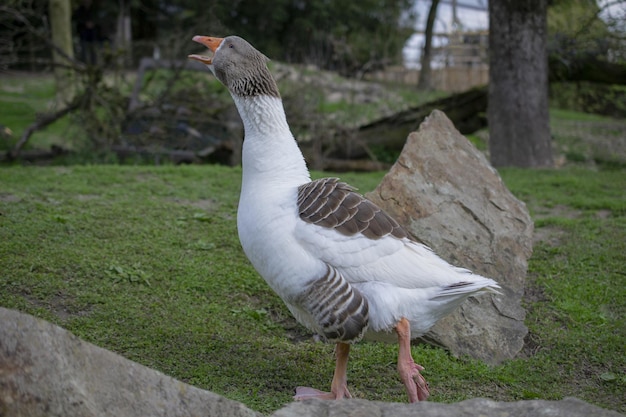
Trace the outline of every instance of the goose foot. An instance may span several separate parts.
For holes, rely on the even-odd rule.
[[[414,362],[411,354],[410,341],[410,323],[406,318],[402,318],[397,324],[395,329],[398,335],[399,348],[397,368],[401,379],[406,389],[409,398],[409,402],[413,403],[426,400],[430,394],[428,385],[424,378],[419,372],[425,369]]]
[[[412,403],[426,400],[430,394],[428,385],[425,379],[419,372],[425,369],[411,360],[398,365],[398,370],[402,381],[405,386],[410,402]]]
[[[321,391],[313,388],[305,387],[296,387],[296,393],[293,398],[297,401],[300,401],[308,399],[335,400],[346,398],[352,398],[346,386],[337,392],[337,393]]]
[[[347,365],[350,347],[350,344],[341,343],[337,343],[335,350],[336,360],[336,366],[331,386],[331,392],[320,391],[316,389],[307,387],[297,387],[295,396],[293,398],[297,401],[313,398],[329,400],[335,400],[352,397],[347,387]]]

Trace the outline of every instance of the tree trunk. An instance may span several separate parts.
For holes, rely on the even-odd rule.
[[[488,108],[489,134],[489,143],[491,162],[494,166],[543,167],[553,165],[548,107],[548,64],[546,47],[547,27],[547,0],[490,0],[489,5],[490,33],[489,40],[489,56],[490,74]]]
[[[49,5],[49,10],[52,42],[60,49],[71,59],[74,57],[72,37],[71,4],[71,0],[50,0]],[[57,51],[53,49],[53,53],[54,71],[56,83],[56,97],[58,102],[65,103],[72,101],[74,94],[73,88],[72,71],[70,68],[71,63]]]
[[[117,24],[115,36],[115,48],[124,52],[119,55],[118,64],[123,68],[127,68],[133,65],[132,56],[132,30],[130,14],[130,2],[123,0],[119,0],[119,13],[117,19]]]
[[[432,0],[427,19],[425,31],[425,37],[423,50],[421,56],[421,67],[419,75],[418,86],[417,85],[418,90],[432,90],[433,86],[432,79],[431,61],[432,57],[432,39],[439,0]]]

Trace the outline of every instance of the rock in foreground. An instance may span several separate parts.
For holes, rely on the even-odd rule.
[[[374,402],[364,400],[334,401],[308,401],[304,403],[292,403],[274,413],[272,417],[380,417],[384,416],[403,417],[530,417],[620,417],[619,413],[594,406],[575,398],[569,398],[559,401],[550,401],[538,400],[511,402],[497,402],[481,398],[476,398],[453,404],[446,404],[427,402],[409,404]]]
[[[143,417],[174,416],[257,417],[261,415],[241,404],[207,391],[196,388],[86,342],[57,326],[31,316],[0,307],[0,417]],[[290,404],[274,413],[275,417],[341,417],[356,416],[363,417],[398,416],[441,417],[454,416],[471,417],[530,416],[571,417],[620,417],[618,413],[605,410],[576,399],[568,399],[561,401],[523,401],[512,403],[500,403],[483,399],[473,399],[454,404],[442,404],[425,402],[414,405],[408,404],[373,402],[364,400],[312,401]]]
[[[57,417],[148,416],[153,417],[200,416],[255,417],[260,415],[237,402],[229,400],[214,393],[196,388],[82,340],[63,329],[47,322],[12,310],[0,308],[0,416],[15,417]]]

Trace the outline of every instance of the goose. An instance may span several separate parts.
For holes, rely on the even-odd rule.
[[[193,54],[188,58],[203,63],[230,92],[244,125],[244,138],[242,152],[242,183],[237,215],[238,234],[243,250],[253,266],[285,304],[297,321],[329,342],[335,343],[335,369],[329,393],[308,387],[296,387],[294,400],[352,398],[347,385],[347,368],[350,346],[361,339],[399,343],[397,369],[410,403],[424,400],[430,395],[429,387],[421,373],[425,369],[414,362],[411,351],[411,339],[424,335],[437,321],[452,311],[468,297],[483,292],[498,292],[499,285],[493,280],[449,264],[424,245],[418,242],[386,212],[356,192],[354,188],[336,178],[325,178],[312,181],[303,156],[289,127],[278,87],[267,66],[269,59],[240,36],[219,37],[194,36],[192,40],[210,49],[213,56]]]

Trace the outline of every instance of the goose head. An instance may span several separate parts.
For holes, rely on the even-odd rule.
[[[232,94],[240,96],[250,96],[267,95],[280,97],[276,84],[267,66],[269,59],[241,37],[233,36],[222,38],[203,36],[194,36],[192,40],[206,47],[214,53],[212,57],[196,54],[188,55],[189,59],[195,60],[205,64],[218,80],[224,84]]]

